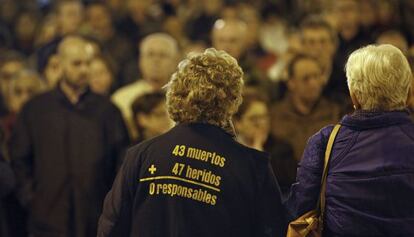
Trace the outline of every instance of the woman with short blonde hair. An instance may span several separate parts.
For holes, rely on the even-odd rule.
[[[346,65],[346,73],[348,80],[348,85],[354,105],[363,110],[383,110],[385,111],[406,109],[407,103],[407,97],[411,86],[412,74],[409,63],[401,51],[390,45],[380,45],[378,46],[370,45],[353,52],[350,56]]]
[[[414,236],[414,182],[414,126],[407,109],[412,77],[412,73],[407,60],[400,50],[390,45],[370,45],[353,52],[350,56],[346,65],[346,71],[350,93],[355,109],[354,113],[344,116],[340,123],[341,127],[336,137],[329,160],[327,177],[326,181],[324,223],[323,236],[335,237],[344,236],[362,237],[369,236],[383,237],[390,236]],[[297,175],[297,182],[291,187],[291,194],[286,204],[294,217],[300,216],[316,207],[320,192],[325,150],[333,126],[327,126],[310,138],[304,152]]]

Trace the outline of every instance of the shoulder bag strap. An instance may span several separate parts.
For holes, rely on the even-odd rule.
[[[320,195],[319,197],[318,208],[316,208],[320,210],[320,220],[323,221],[323,219],[325,208],[325,198],[326,186],[326,182],[328,171],[328,165],[332,149],[334,142],[335,139],[341,126],[340,124],[337,124],[333,129],[330,135],[327,145],[325,153],[324,166],[321,183]]]

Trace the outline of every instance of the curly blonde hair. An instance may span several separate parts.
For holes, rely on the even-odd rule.
[[[172,76],[170,81],[167,86],[167,92],[166,96],[168,113],[173,120],[178,123],[191,122],[199,122],[212,124],[221,127],[229,132],[230,122],[233,115],[237,110],[242,100],[243,72],[236,60],[224,51],[218,51],[212,47],[199,54],[189,54],[186,59],[179,63],[177,71]]]

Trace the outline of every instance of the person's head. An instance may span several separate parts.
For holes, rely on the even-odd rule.
[[[148,10],[151,6],[152,2],[152,0],[138,0],[140,1],[134,0],[126,0],[126,5],[127,13],[131,19],[137,23],[141,23],[141,22],[145,21],[145,18],[148,12]]]
[[[163,28],[163,31],[167,33],[179,41],[180,45],[181,44],[185,43],[180,41],[185,37],[183,26],[184,27],[183,21],[178,16],[174,15],[170,15],[165,18],[162,28]]]
[[[20,2],[13,0],[4,0],[2,1],[1,2],[0,13],[0,17],[3,21],[7,23],[12,24],[15,19],[15,18],[19,11],[19,8]]]
[[[37,47],[41,47],[52,41],[57,35],[58,33],[58,29],[57,18],[55,14],[48,14],[43,18],[38,31],[36,35],[35,36],[35,46]]]
[[[20,54],[13,52],[9,52],[11,53],[4,54],[0,59],[0,85],[1,93],[6,99],[8,96],[9,90],[9,86],[16,73],[23,69],[26,65],[26,64],[23,58]]]
[[[45,80],[46,84],[49,89],[54,88],[62,76],[62,71],[57,50],[60,43],[62,39],[61,38],[57,38],[41,46],[37,51],[36,58],[37,70],[42,76]]]
[[[270,118],[268,106],[266,98],[257,91],[246,93],[243,94],[243,101],[234,117],[234,124],[238,134],[245,140],[253,140],[258,132],[268,134],[270,130]]]
[[[89,84],[91,90],[96,93],[98,94],[105,95],[109,95],[114,78],[113,77],[113,73],[110,66],[109,61],[107,60],[103,57],[96,57],[91,61],[90,68],[91,76]]]
[[[226,20],[222,19],[218,19],[215,23],[212,30],[212,43],[213,47],[219,50],[223,50],[225,51],[238,60],[242,56],[245,50],[246,44],[246,38],[248,33],[247,29],[247,25],[242,21],[237,19],[230,19]]]
[[[44,83],[38,74],[32,71],[27,70],[23,69],[16,74],[10,84],[9,89],[9,98],[7,99],[7,103],[9,111],[13,113],[18,113],[26,102],[30,99],[37,94],[41,92],[45,89]]]
[[[82,38],[78,36],[66,36],[61,42],[58,47],[58,52],[59,62],[61,66],[62,72],[62,76],[61,80],[68,86],[75,90],[82,90],[86,88],[89,84],[90,72],[90,63],[92,59],[91,49],[88,48],[88,43]]]
[[[383,33],[379,35],[376,41],[377,44],[389,44],[393,45],[398,48],[402,51],[404,55],[407,55],[408,53],[409,48],[407,39],[404,36],[401,32],[395,30],[392,30],[384,32]]]
[[[329,23],[325,21],[322,17],[314,15],[307,18],[301,23],[300,29],[301,39],[303,47],[303,52],[313,57],[318,58],[321,64],[325,67],[328,66],[325,64],[331,63],[336,50],[337,42],[337,34],[336,32]]]
[[[83,20],[84,11],[82,2],[78,0],[62,0],[57,3],[56,9],[56,13],[58,22],[58,29],[61,35],[73,34],[77,32]]]
[[[49,88],[54,88],[62,77],[62,69],[60,64],[58,55],[56,54],[52,54],[48,59],[43,72],[43,75],[46,81],[48,89]]]
[[[252,47],[256,46],[258,42],[259,30],[259,29],[261,25],[261,20],[260,15],[258,11],[254,6],[247,4],[241,3],[238,8],[240,19],[242,19],[246,24],[248,34],[246,34],[246,46],[248,47]]]
[[[387,26],[393,24],[395,19],[395,15],[397,14],[398,10],[398,8],[397,1],[391,0],[378,0],[376,1],[377,5],[377,12],[378,20],[381,25],[385,25]]]
[[[111,37],[113,32],[112,23],[112,18],[111,13],[109,9],[105,4],[101,3],[93,3],[86,8],[86,22],[93,34],[93,35],[99,39],[104,41]]]
[[[159,91],[144,94],[136,98],[132,104],[132,111],[135,125],[137,129],[140,139],[138,140],[148,139],[155,136],[160,135],[170,129],[173,125],[173,121],[169,118],[165,102],[165,94]]]
[[[360,1],[360,13],[361,11],[360,18],[360,22],[363,27],[367,28],[375,26],[377,22],[377,9],[376,4],[377,0],[363,0],[365,1]]]
[[[333,2],[333,11],[338,29],[339,32],[342,32],[343,30],[354,29],[358,28],[360,25],[360,11],[359,4],[358,0],[336,0],[334,1]]]
[[[176,40],[169,35],[164,33],[156,33],[148,36],[143,39],[140,44],[139,66],[143,79],[148,81],[155,89],[159,89],[167,83],[171,75],[174,71],[177,65],[179,55],[179,51],[178,46]]]
[[[376,46],[371,45],[358,49],[351,54],[346,64],[346,74],[349,88],[352,100],[357,109],[368,110],[379,110],[383,111],[400,110],[406,108],[410,89],[413,77],[409,64],[406,58],[400,50],[394,46],[388,44]]]
[[[223,0],[202,0],[201,3],[201,5],[204,11],[207,15],[217,15],[220,11],[223,5]]]
[[[320,98],[325,82],[322,73],[322,69],[317,59],[307,55],[301,54],[296,54],[290,61],[287,69],[289,78],[287,82],[287,86],[289,95],[301,101],[311,104],[315,102]]]
[[[24,42],[31,42],[34,40],[40,19],[38,15],[36,13],[27,11],[22,11],[18,16],[15,23],[14,30],[17,40]]]
[[[230,132],[229,126],[232,116],[237,110],[242,100],[241,94],[243,85],[243,72],[236,60],[224,51],[218,51],[213,48],[209,48],[201,54],[189,54],[179,65],[177,70],[172,76],[167,88],[167,108],[170,116],[174,121],[179,123],[192,122],[199,122],[212,124],[223,128]]]

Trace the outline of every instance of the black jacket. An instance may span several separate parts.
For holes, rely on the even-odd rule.
[[[103,213],[99,221],[98,236],[168,237],[237,236],[284,236],[285,223],[278,185],[269,164],[269,160],[266,154],[243,146],[238,143],[222,129],[212,125],[197,123],[178,125],[165,134],[141,143],[130,149],[111,190],[105,200]]]

